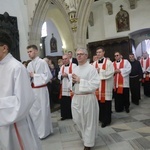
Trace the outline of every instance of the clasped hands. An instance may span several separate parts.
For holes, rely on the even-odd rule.
[[[120,73],[121,73],[120,69],[116,69],[115,72],[115,74]]]
[[[76,74],[72,74],[72,82],[75,83],[80,83],[80,79]]]
[[[61,77],[62,76],[64,79],[66,77],[67,79],[68,75],[67,73],[62,73]]]

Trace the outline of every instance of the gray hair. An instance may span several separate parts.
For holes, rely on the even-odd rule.
[[[88,52],[86,48],[77,48],[76,52],[76,54],[79,50],[88,55]]]

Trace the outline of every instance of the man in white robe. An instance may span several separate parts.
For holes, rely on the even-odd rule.
[[[52,77],[52,75],[48,67],[48,64],[42,59],[38,57],[38,50],[36,45],[31,45],[27,47],[27,51],[29,56],[32,60],[28,65],[27,69],[30,75],[32,84],[32,88],[36,97],[36,100],[33,105],[30,111],[30,114],[37,131],[39,138],[41,139],[45,138],[50,135],[53,131],[51,116],[50,109],[49,95],[48,91],[47,84],[50,80]]]
[[[129,75],[131,71],[131,66],[130,62],[126,59],[122,59],[122,54],[121,56],[120,52],[115,52],[114,57],[115,55],[115,61],[113,63],[115,72],[114,77],[114,94],[115,104],[115,108],[116,112],[121,112],[125,110],[128,114],[130,110],[129,109],[130,104],[129,91]]]
[[[99,88],[96,92],[96,95],[98,100],[100,113],[99,114],[99,120],[102,122],[101,127],[105,127],[111,123],[111,106],[112,98],[113,88],[113,84],[114,68],[112,63],[109,59],[104,57],[105,51],[103,47],[98,47],[96,50],[96,52],[98,60],[93,63],[93,65],[97,70],[99,74],[101,82],[100,80],[100,83]]]
[[[0,31],[0,117],[0,150],[41,150],[41,144],[38,138],[37,133],[35,129],[32,121],[29,115],[29,111],[35,99],[30,83],[30,81],[26,68],[9,53],[12,44],[11,39],[8,35],[8,34],[2,31]]]
[[[73,89],[74,95],[72,101],[72,113],[74,122],[76,123],[78,127],[81,132],[84,144],[84,150],[89,150],[94,146],[96,137],[98,132],[99,114],[99,108],[97,100],[95,95],[95,91],[99,86],[100,79],[96,69],[87,61],[88,55],[88,53],[86,49],[77,49],[76,53],[79,66],[78,66],[73,70],[72,81],[74,84]]]
[[[150,97],[150,58],[148,54],[146,53],[144,53],[143,56],[140,61],[142,67],[143,73],[143,78],[142,83],[143,81],[143,87],[144,95],[148,97]]]
[[[77,65],[71,62],[70,62],[68,54],[64,54],[62,58],[63,60],[63,64],[65,64],[61,66],[58,76],[58,78],[61,82],[61,86],[60,95],[59,97],[61,102],[61,120],[70,119],[72,119],[71,105],[72,91],[71,93],[72,89],[72,72],[73,70]]]

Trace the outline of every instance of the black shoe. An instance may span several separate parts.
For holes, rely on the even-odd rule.
[[[116,110],[116,112],[123,112],[125,110]]]
[[[84,150],[91,150],[91,147],[84,147]]]
[[[132,102],[133,104],[138,105],[139,105],[139,102]]]
[[[102,129],[103,128],[107,126],[107,124],[103,123],[101,125]]]
[[[63,117],[59,120],[63,120],[62,121],[66,119],[67,118],[63,118]]]
[[[129,113],[130,112],[129,108],[124,110],[127,112],[125,113]]]

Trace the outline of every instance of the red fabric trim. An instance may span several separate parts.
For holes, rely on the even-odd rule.
[[[102,80],[101,83],[101,98],[100,99],[101,103],[105,103],[105,93],[106,95],[105,90],[106,88],[106,84],[105,80]],[[105,70],[106,70],[106,65],[107,59],[105,59],[105,61],[103,65],[102,64],[102,69]]]
[[[149,81],[150,79],[149,74],[145,74],[145,78],[143,75],[142,83],[146,82],[144,81]],[[146,70],[150,65],[150,59],[149,57],[146,61]],[[142,58],[140,62],[141,62],[141,66],[144,67],[143,62],[144,59]]]
[[[150,60],[149,57],[146,61],[146,70],[150,65]]]
[[[16,133],[19,143],[21,150],[24,150],[23,143],[20,135],[17,127],[16,123],[14,123],[14,126]]]
[[[63,98],[62,97],[62,84],[60,84],[60,88],[59,95],[59,99]]]
[[[140,62],[141,62],[141,66],[143,67],[143,57]]]
[[[62,83],[60,86],[59,98],[61,101],[62,95]],[[70,63],[69,68],[69,74],[72,74],[72,63]],[[63,64],[62,69],[62,73],[64,73],[65,66]],[[71,90],[70,92],[71,100],[73,96],[73,92]]]
[[[121,73],[117,74],[115,74],[114,81],[115,79],[114,83],[115,81],[115,91],[116,89],[117,77],[118,75],[118,87],[117,92],[118,94],[122,94],[123,92],[123,75],[122,77]],[[124,61],[122,58],[122,62],[121,60],[119,68],[120,69],[124,67]],[[116,71],[117,67],[116,62],[113,63],[115,64],[113,64]]]
[[[99,87],[95,92],[95,94],[97,98],[98,101],[99,99]],[[96,70],[98,67],[98,62],[96,61],[95,66]]]
[[[100,100],[101,103],[105,103],[105,94],[106,84],[105,80],[103,80],[99,81],[101,82],[101,96],[99,93],[99,87],[95,92],[95,94],[98,100]],[[105,61],[103,65],[102,64],[102,69],[105,70],[106,70],[106,65],[107,59],[103,60]],[[96,68],[98,68],[98,62],[96,62],[95,67]]]

